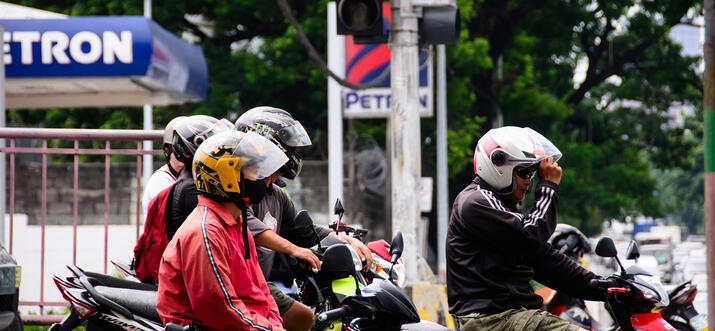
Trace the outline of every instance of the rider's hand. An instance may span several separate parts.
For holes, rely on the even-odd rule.
[[[556,183],[554,184],[559,184],[562,176],[562,170],[560,166],[555,162],[553,162],[553,157],[550,157],[541,161],[540,160],[538,172],[540,180],[546,180]]]
[[[364,243],[357,239],[343,234],[339,234],[338,238],[348,243],[352,247],[354,248],[360,258],[363,265],[363,271],[368,271],[372,263],[372,255],[369,249]]]
[[[290,255],[294,257],[304,261],[308,263],[312,269],[316,269],[319,270],[321,266],[319,258],[310,250],[302,247],[295,246]]]

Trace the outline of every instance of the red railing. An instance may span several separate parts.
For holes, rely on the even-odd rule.
[[[103,240],[104,258],[104,273],[107,273],[108,259],[108,239],[110,195],[110,156],[115,155],[136,156],[136,237],[140,232],[142,173],[142,156],[147,154],[160,155],[161,150],[144,150],[141,143],[146,140],[161,140],[163,131],[72,129],[16,128],[0,128],[0,137],[7,140],[4,148],[0,148],[0,152],[6,153],[9,160],[8,188],[9,198],[6,209],[9,216],[9,252],[13,255],[14,243],[13,231],[14,227],[16,188],[16,154],[41,154],[42,171],[41,188],[40,284],[40,301],[23,301],[21,292],[20,306],[39,306],[40,315],[27,315],[22,318],[29,324],[42,324],[58,320],[56,316],[43,316],[44,307],[57,306],[69,306],[66,301],[45,301],[45,250],[47,207],[47,177],[48,155],[73,155],[73,178],[72,213],[73,217],[72,256],[72,264],[77,264],[77,232],[79,213],[79,173],[80,155],[95,155],[104,156],[104,236]],[[110,144],[115,141],[136,141],[136,149],[113,149]],[[73,141],[73,148],[48,148],[48,140]],[[16,139],[29,139],[41,142],[41,147],[17,147]],[[93,141],[104,142],[104,148],[80,148],[80,141]],[[36,141],[35,146],[39,145]]]

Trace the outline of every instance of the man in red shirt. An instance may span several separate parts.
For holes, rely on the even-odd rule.
[[[196,186],[201,195],[197,206],[176,233],[163,254],[159,275],[159,288],[157,309],[164,323],[173,323],[181,325],[194,324],[201,328],[213,330],[282,330],[282,322],[275,302],[271,296],[257,261],[255,246],[244,221],[247,207],[260,201],[265,193],[265,185],[263,179],[278,170],[288,159],[282,151],[268,140],[257,134],[232,131],[216,134],[201,144],[194,157],[193,170]]]

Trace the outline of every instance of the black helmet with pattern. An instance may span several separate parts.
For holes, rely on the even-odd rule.
[[[246,132],[255,132],[269,139],[285,153],[289,160],[281,169],[282,176],[292,180],[299,174],[302,167],[302,158],[298,151],[299,147],[309,146],[312,144],[310,139],[303,126],[286,111],[278,108],[266,106],[251,108],[243,114],[236,120],[235,125],[236,130]]]

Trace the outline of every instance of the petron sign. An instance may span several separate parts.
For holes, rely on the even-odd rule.
[[[106,17],[77,18],[44,20],[4,20],[0,23],[5,26],[4,41],[4,52],[7,77],[38,77],[55,76],[60,77],[83,76],[102,76],[143,75],[148,67],[151,53],[151,33],[146,20],[139,17],[118,18]]]
[[[0,19],[0,25],[4,26],[2,55],[4,59],[7,80],[8,108],[40,108],[46,105],[89,106],[106,101],[118,105],[129,105],[146,103],[161,104],[174,104],[202,100],[206,94],[208,77],[205,59],[200,49],[181,40],[152,21],[143,17],[69,17],[60,19]],[[87,96],[88,104],[81,104],[82,93]],[[80,97],[69,99],[68,92],[77,93]],[[99,96],[106,92],[107,97]],[[113,101],[112,94],[117,97]]]
[[[346,35],[345,40],[345,79],[349,82],[355,84],[366,84],[384,75],[384,79],[375,87],[362,90],[355,90],[343,87],[342,97],[343,111],[345,117],[362,118],[389,117],[391,111],[390,68],[390,51],[387,44],[354,44],[352,35]],[[419,53],[419,101],[420,107],[419,112],[421,117],[431,117],[433,113],[432,72],[432,60],[429,51],[424,50]],[[383,28],[388,30],[391,20],[390,2],[383,2]]]

